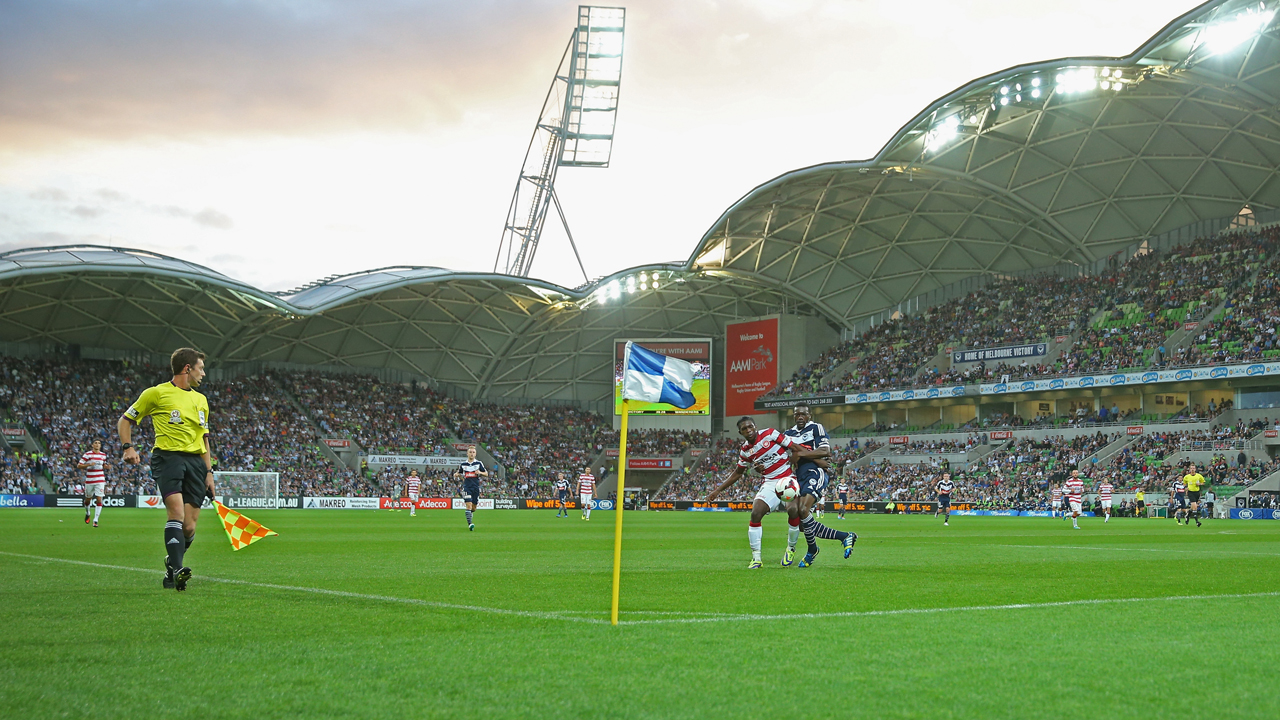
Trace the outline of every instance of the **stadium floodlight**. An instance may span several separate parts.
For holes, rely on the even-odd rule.
[[[510,275],[528,278],[547,215],[554,206],[586,280],[587,275],[554,187],[559,167],[585,167],[608,168],[610,160],[618,106],[625,24],[625,8],[579,6],[577,23],[548,92],[526,154],[508,212],[494,267],[496,273],[501,266]]]
[[[925,143],[926,151],[936,151],[955,138],[959,131],[960,123],[960,118],[958,114],[952,114],[935,124],[925,136]]]
[[[1258,3],[1257,7],[1251,7],[1224,20],[1209,25],[1202,29],[1198,43],[1205,45],[1211,53],[1216,54],[1227,52],[1256,36],[1267,29],[1275,15],[1275,11],[1266,9],[1265,3]]]

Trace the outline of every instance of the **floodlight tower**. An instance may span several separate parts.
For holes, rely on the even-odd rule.
[[[587,276],[554,188],[555,178],[560,167],[608,167],[618,106],[625,16],[625,8],[578,6],[578,20],[548,93],[528,148],[510,205],[494,267],[496,273],[501,266],[508,275],[528,277],[548,210],[554,204],[586,280]]]

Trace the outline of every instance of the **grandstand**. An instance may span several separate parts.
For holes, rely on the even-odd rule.
[[[0,560],[6,580],[4,701],[16,716],[152,715],[159,706],[202,717],[729,717],[796,712],[798,686],[808,715],[894,717],[1165,716],[1176,701],[1229,716],[1275,717],[1269,633],[1277,603],[1276,523],[1137,520],[1169,516],[1170,488],[1194,462],[1206,477],[1203,511],[1240,520],[1280,518],[1280,16],[1228,49],[1212,31],[1276,5],[1220,0],[1183,14],[1125,58],[1067,58],[1018,66],[971,81],[926,106],[871,159],[801,168],[764,182],[721,213],[684,259],[636,266],[571,288],[520,275],[397,266],[336,275],[284,292],[267,291],[174,256],[82,244],[0,252]],[[207,352],[211,450],[220,471],[262,474],[225,495],[240,525],[205,512],[199,530],[171,493],[169,515],[146,468],[154,435],[147,419],[133,434],[143,464],[123,464],[114,424],[142,388],[170,379],[169,352],[184,345]],[[713,502],[706,498],[741,463],[736,418],[782,429],[800,404],[830,433],[830,474],[850,495],[820,527],[785,512],[747,519],[767,460]],[[684,343],[711,338],[709,414],[679,415],[655,408],[629,418],[625,449],[615,403],[619,340]],[[132,508],[80,521],[81,455],[95,439],[105,446],[108,503]],[[1073,524],[1046,519],[1052,494],[1076,469],[1085,477],[1084,509],[1101,512],[1101,492],[1114,497],[1115,513]],[[797,627],[823,663],[796,663],[795,642],[764,642],[764,627]],[[599,477],[594,504],[552,489],[585,468]],[[479,496],[465,502],[461,462],[473,447],[486,469]],[[245,522],[273,529],[258,545],[238,546]],[[953,477],[948,514],[939,519],[941,474]],[[590,87],[616,102],[616,77]],[[422,479],[419,498],[405,488],[411,469]]]
[[[572,288],[514,275],[396,266],[334,276],[285,292],[267,292],[185,260],[138,250],[89,246],[34,247],[0,254],[0,352],[17,387],[2,397],[8,421],[24,423],[31,440],[9,475],[36,475],[61,488],[73,477],[65,458],[106,424],[172,346],[193,345],[210,353],[212,390],[227,416],[221,458],[228,468],[288,467],[283,482],[290,492],[380,493],[400,468],[362,465],[361,456],[450,456],[472,441],[498,470],[503,495],[535,494],[562,468],[608,466],[618,420],[612,409],[613,340],[626,337],[723,338],[730,323],[776,316],[780,334],[773,382],[751,410],[761,424],[779,426],[795,401],[807,402],[841,442],[879,443],[885,456],[910,458],[931,452],[976,463],[1000,445],[979,440],[996,429],[1069,436],[1182,423],[1188,432],[1212,432],[1211,417],[1230,425],[1259,422],[1280,402],[1280,350],[1275,341],[1280,203],[1280,132],[1270,123],[1280,48],[1267,32],[1250,39],[1248,52],[1210,52],[1198,38],[1202,28],[1239,9],[1232,3],[1209,3],[1178,19],[1123,58],[1070,58],[1018,66],[967,83],[925,107],[870,160],[828,163],[789,172],[755,187],[718,217],[684,261],[642,265]],[[710,425],[656,416],[636,419],[680,469],[664,493],[686,494],[711,467],[726,436],[726,343],[716,341]],[[67,372],[92,389],[92,412],[67,415]],[[1269,463],[1276,446],[1261,432],[1243,439],[1248,462]],[[136,469],[116,468],[122,489],[147,490]],[[670,472],[644,477],[646,490],[657,492]],[[1020,358],[989,355],[1003,348],[1033,348]]]

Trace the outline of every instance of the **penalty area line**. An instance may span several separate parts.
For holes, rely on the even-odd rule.
[[[439,609],[456,610],[548,620],[594,624],[608,624],[608,620],[561,615],[555,612],[527,611],[448,603],[409,598],[370,594],[310,587],[284,585],[214,577],[205,575],[194,575],[192,579],[225,584],[257,587],[267,589],[298,592],[337,597],[412,605]],[[0,555],[50,562],[57,562],[76,565],[160,575],[156,570],[83,561],[0,551]]]

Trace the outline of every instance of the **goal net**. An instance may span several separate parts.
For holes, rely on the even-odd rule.
[[[277,509],[279,505],[279,472],[215,472],[215,486],[217,493],[223,497],[223,503],[229,508],[254,508]]]

